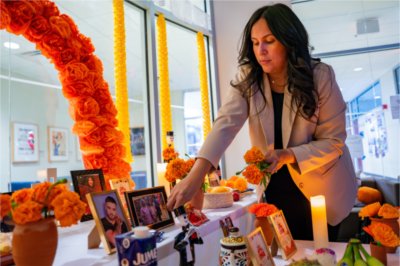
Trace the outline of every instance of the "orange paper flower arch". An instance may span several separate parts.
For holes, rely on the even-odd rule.
[[[123,133],[117,129],[118,122],[116,118],[117,110],[113,102],[107,83],[103,77],[103,68],[102,63],[93,53],[95,49],[90,39],[80,33],[74,21],[67,14],[61,14],[55,3],[48,1],[8,1],[0,0],[0,30],[4,29],[13,34],[22,35],[28,40],[36,44],[37,49],[54,64],[59,73],[63,94],[70,104],[69,114],[75,122],[72,129],[73,133],[79,136],[84,165],[86,169],[103,169],[107,186],[109,186],[108,180],[114,178],[130,177],[131,165],[124,161],[125,155],[125,149],[123,145]]]

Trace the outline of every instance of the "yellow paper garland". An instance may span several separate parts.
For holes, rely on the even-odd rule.
[[[117,117],[118,123],[118,127],[124,135],[124,139],[123,144],[126,150],[125,162],[133,162],[130,145],[129,122],[128,95],[126,71],[126,55],[125,34],[124,11],[124,0],[113,0],[114,28],[114,70],[115,78],[116,100],[116,105],[118,112]]]
[[[210,112],[208,88],[208,82],[206,64],[206,57],[203,34],[199,31],[197,34],[198,57],[199,63],[200,89],[203,120],[203,133],[204,139],[206,138],[211,129]]]
[[[159,77],[159,90],[160,108],[161,128],[162,148],[163,150],[168,147],[165,136],[167,131],[172,131],[172,118],[170,100],[169,74],[168,63],[167,35],[166,34],[166,23],[164,15],[160,14],[157,19],[157,34],[158,54],[157,54]]]

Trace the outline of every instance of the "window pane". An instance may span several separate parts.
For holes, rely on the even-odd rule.
[[[1,44],[1,87],[0,102],[1,124],[0,144],[2,151],[0,158],[0,191],[7,191],[10,181],[27,181],[32,182],[44,180],[36,172],[41,169],[57,168],[58,177],[70,177],[70,170],[84,169],[77,139],[71,131],[73,122],[68,113],[69,105],[62,93],[58,73],[50,62],[35,49],[35,45],[20,36],[10,35],[4,29],[0,32]],[[144,12],[130,5],[125,4],[127,43],[128,88],[130,101],[129,105],[131,116],[130,123],[131,127],[143,127],[145,134],[145,149],[144,156],[135,156],[135,161],[132,165],[134,171],[146,171],[150,156],[148,133],[147,103],[146,94],[147,88],[145,51]],[[112,1],[102,0],[98,1],[55,1],[61,13],[65,13],[72,18],[77,25],[80,32],[91,39],[96,51],[95,53],[103,63],[104,70],[103,77],[108,82],[111,94],[115,97],[114,82],[113,32],[113,14]],[[38,158],[33,162],[16,162],[12,155],[11,135],[12,129],[10,125],[15,122],[37,126],[37,138]],[[62,161],[51,159],[50,154],[54,152],[49,132],[49,127],[67,131],[63,136],[62,153],[65,154]],[[3,46],[4,41],[10,41],[18,43],[21,48],[14,50],[8,49]],[[152,175],[146,172],[148,179]],[[149,186],[152,182],[144,182]]]

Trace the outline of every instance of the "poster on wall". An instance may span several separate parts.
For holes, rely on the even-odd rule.
[[[68,160],[68,130],[64,128],[50,127],[48,129],[48,146],[49,160],[50,162],[59,161],[64,161]]]
[[[144,131],[144,127],[138,127],[134,128],[130,128],[130,143],[132,155],[137,156],[141,155],[145,155],[145,142]]]
[[[34,124],[26,123],[13,123],[11,128],[12,128],[12,161],[15,162],[35,162],[39,160],[38,130],[38,126]]]
[[[385,157],[388,151],[387,134],[386,124],[384,115],[383,110],[379,109],[370,112],[359,118],[359,128],[362,134],[367,142],[367,151],[370,156],[377,158],[381,158]]]

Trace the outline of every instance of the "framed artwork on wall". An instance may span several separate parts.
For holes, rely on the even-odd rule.
[[[11,135],[12,139],[12,162],[37,162],[39,159],[39,149],[38,130],[38,126],[35,124],[14,122],[11,127],[12,131]]]
[[[145,144],[144,127],[137,127],[133,128],[130,128],[130,143],[132,155],[137,156],[145,155]]]
[[[48,148],[49,160],[50,162],[59,161],[67,161],[68,159],[69,151],[68,146],[68,130],[64,128],[50,127],[48,127]]]

